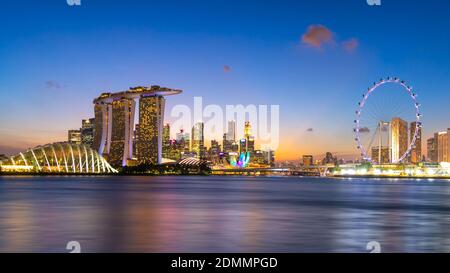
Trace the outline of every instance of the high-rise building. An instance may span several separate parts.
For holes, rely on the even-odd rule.
[[[438,162],[449,162],[449,140],[448,142],[449,134],[449,130],[445,131],[439,132],[435,134],[435,139],[437,139],[437,158]]]
[[[99,103],[94,105],[95,121],[95,125],[93,145],[95,150],[101,155],[105,155],[109,154],[109,150],[112,130],[112,105],[104,103]],[[104,96],[108,96],[109,93],[103,93],[100,97]]]
[[[378,164],[386,164],[390,163],[389,155],[390,153],[390,148],[385,146],[382,146],[381,149],[381,157],[380,157],[379,153],[380,147],[378,146],[373,146],[371,152],[371,157],[375,163],[376,162]],[[380,160],[381,159],[381,162]]]
[[[275,165],[275,151],[274,151],[271,149],[265,149],[263,150],[262,150],[265,160],[265,164],[269,165],[270,167],[274,167]]]
[[[209,160],[214,163],[212,164],[216,164],[218,163],[220,159],[220,155],[221,149],[219,142],[215,140],[211,140],[211,144],[208,155],[208,160]]]
[[[81,131],[79,130],[68,130],[68,142],[74,144],[80,144],[81,142]]]
[[[144,87],[140,86],[131,88],[128,90],[115,93],[102,93],[98,98],[94,99],[95,124],[94,137],[94,148],[111,161],[111,164],[124,166],[134,155],[139,163],[161,163],[162,155],[162,142],[165,96],[180,94],[181,90],[170,89],[155,85],[150,87]],[[135,131],[134,120],[135,100],[139,99],[139,126]]]
[[[236,123],[233,119],[232,121],[228,121],[228,126],[226,135],[226,139],[229,141],[234,142],[236,141]]]
[[[180,147],[181,152],[185,153],[189,153],[190,151],[190,134],[183,131],[185,130],[181,129],[180,128],[180,132],[176,134],[176,140],[178,144]]]
[[[303,155],[302,158],[302,165],[307,167],[310,166],[314,165],[314,160],[312,155]]]
[[[410,160],[411,163],[420,163],[422,160],[422,127],[419,125],[417,138],[415,143],[413,143],[413,147],[411,151]],[[410,125],[410,143],[412,143],[416,130],[417,126],[417,122],[412,122]]]
[[[163,128],[163,134],[162,147],[163,145],[162,153],[162,157],[165,158],[169,158],[169,155],[171,147],[170,132],[170,124],[166,123]]]
[[[408,123],[400,118],[396,117],[391,120],[391,162],[398,162],[408,149]]]
[[[109,155],[107,156],[109,163],[113,166],[127,166],[127,160],[132,159],[133,153],[133,146],[134,125],[135,103],[134,99],[122,98],[124,99],[119,99],[112,102],[112,128]]]
[[[437,151],[437,139],[436,137],[432,137],[427,140],[427,157],[428,161],[433,162],[438,162]]]
[[[165,101],[164,97],[160,96],[141,96],[139,103],[139,131],[138,156],[138,160],[140,163],[153,164],[159,164],[162,162],[163,140],[163,125]]]
[[[203,122],[199,122],[195,124],[194,125],[192,129],[192,151],[196,153],[197,158],[203,158],[205,157],[204,136],[204,124]]]
[[[227,133],[226,132],[223,136],[223,151],[227,153],[232,152],[232,144],[235,142],[232,140],[227,139],[229,138],[229,137]]]
[[[82,126],[80,130],[81,132],[81,143],[91,148],[93,148],[94,140],[95,123],[95,119],[93,118],[89,118],[91,119],[83,119],[82,122]]]

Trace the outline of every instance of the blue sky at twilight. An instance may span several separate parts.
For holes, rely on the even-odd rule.
[[[131,86],[155,84],[184,90],[183,94],[168,98],[167,112],[176,104],[193,105],[193,96],[202,96],[205,104],[279,104],[281,117],[281,145],[277,153],[278,159],[297,159],[303,154],[320,154],[329,151],[343,155],[357,154],[352,132],[355,107],[361,95],[372,82],[386,76],[397,76],[411,83],[417,91],[423,107],[424,140],[434,132],[450,126],[450,2],[438,0],[425,1],[383,0],[380,7],[368,6],[365,0],[263,1],[189,1],[117,1],[83,0],[80,7],[68,7],[65,0],[39,1],[5,0],[0,4],[0,153],[13,153],[37,145],[66,139],[67,129],[80,128],[81,119],[93,116],[92,100],[102,92],[123,90]]]

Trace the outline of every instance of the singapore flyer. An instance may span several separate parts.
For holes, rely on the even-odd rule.
[[[421,141],[420,136],[420,131],[422,127],[421,119],[420,104],[417,99],[418,95],[413,90],[413,88],[404,81],[395,77],[389,77],[376,82],[362,95],[362,99],[358,104],[354,126],[355,139],[363,161],[375,164],[396,164],[411,161],[410,154],[416,147],[417,141]]]

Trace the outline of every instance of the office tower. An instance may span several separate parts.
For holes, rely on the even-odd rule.
[[[262,151],[264,155],[265,160],[265,164],[270,166],[271,167],[275,167],[275,151],[274,151],[270,149],[264,149]]]
[[[132,159],[133,149],[132,144],[133,146],[134,123],[135,103],[134,99],[123,98],[112,102],[112,121],[110,148],[108,158],[108,160],[112,166],[127,166],[127,160]]]
[[[437,151],[437,139],[436,137],[432,137],[427,140],[427,157],[428,161],[433,162],[438,162]]]
[[[247,139],[243,138],[245,139],[242,139],[240,140],[239,151],[241,153],[247,152]]]
[[[251,126],[250,122],[245,122],[244,135],[247,140],[251,135]]]
[[[170,149],[171,149],[170,130],[170,124],[166,123],[163,128],[163,134],[162,147],[163,145],[162,154],[163,154],[162,157],[165,158],[169,158]]]
[[[185,133],[183,129],[180,129],[180,132],[176,134],[176,140],[178,144],[180,147],[181,152],[185,153],[189,153],[190,151],[190,137],[189,133]]]
[[[99,103],[94,105],[95,121],[95,125],[93,145],[95,150],[101,155],[105,155],[109,154],[110,143],[112,130],[112,105],[104,103]],[[110,93],[104,93],[100,96],[106,96]]]
[[[314,160],[312,155],[303,155],[302,158],[302,165],[307,167],[310,166],[314,165]]]
[[[81,134],[80,130],[68,130],[68,142],[72,144],[80,144],[81,142]]]
[[[223,136],[223,151],[227,153],[231,152],[232,150],[232,145],[234,141],[227,139],[229,138],[228,133],[225,133]]]
[[[219,142],[215,140],[211,140],[211,145],[209,151],[209,160],[215,164],[219,163],[221,148]]]
[[[162,162],[163,128],[163,124],[165,101],[164,97],[160,96],[141,96],[139,103],[139,126],[138,161],[145,164],[159,164]]]
[[[418,135],[416,141],[413,145],[413,147],[411,151],[410,160],[411,163],[420,163],[422,159],[422,128],[423,127],[419,126],[418,131]],[[412,122],[410,125],[410,142],[412,142],[416,131],[417,123],[418,122]]]
[[[439,132],[435,134],[435,139],[437,139],[437,162],[449,162],[449,140],[448,142],[449,134],[449,130],[445,131]]]
[[[82,126],[80,130],[81,132],[81,143],[91,148],[93,148],[94,139],[95,123],[95,119],[93,118],[89,118],[91,119],[83,119],[82,122]]]
[[[199,122],[195,124],[194,125],[192,129],[192,151],[196,153],[197,158],[203,159],[205,157],[204,140],[204,126],[203,122]]]
[[[231,142],[235,142],[236,140],[236,122],[234,121],[228,121],[228,126],[226,136],[227,136],[227,140]]]
[[[112,164],[127,164],[127,160],[132,158],[133,154],[135,154],[139,163],[161,163],[162,155],[162,142],[165,96],[180,94],[182,90],[170,89],[154,85],[150,87],[144,87],[140,86],[131,88],[129,90],[112,93],[102,93],[98,98],[94,99],[95,124],[94,137],[94,148],[110,160]],[[139,99],[139,126],[134,133],[134,120],[135,100]],[[123,151],[122,157],[118,154]],[[134,143],[138,146],[134,149]]]
[[[398,162],[400,159],[406,152],[408,148],[408,126],[407,122],[397,117],[391,120],[391,145],[392,151],[391,158],[391,162]]]
[[[380,150],[379,146],[373,146],[371,152],[371,157],[375,163],[380,164],[386,164],[390,163],[390,161],[389,157],[390,151],[389,147],[383,146],[381,148],[381,162],[378,161],[380,161],[379,150]]]

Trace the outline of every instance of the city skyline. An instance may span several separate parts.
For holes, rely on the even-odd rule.
[[[450,66],[449,45],[439,42],[450,37],[450,23],[445,20],[450,4],[437,1],[441,9],[437,10],[429,3],[417,3],[411,6],[399,1],[386,2],[380,7],[370,7],[363,1],[350,1],[338,4],[323,0],[312,3],[289,3],[282,7],[270,1],[263,3],[211,3],[207,5],[197,3],[188,8],[184,3],[172,4],[156,3],[151,5],[142,1],[134,1],[124,9],[117,1],[110,1],[107,6],[89,1],[78,7],[70,7],[63,3],[32,3],[24,6],[8,2],[2,8],[0,21],[6,24],[18,10],[36,23],[21,22],[1,31],[5,46],[0,48],[0,80],[2,84],[0,92],[0,153],[13,154],[40,145],[67,139],[67,129],[78,128],[80,120],[93,117],[92,98],[106,90],[123,90],[136,85],[159,84],[185,90],[183,94],[167,102],[165,122],[174,122],[167,114],[173,106],[179,104],[192,105],[194,96],[202,96],[207,104],[280,104],[281,144],[277,151],[277,160],[300,160],[302,155],[321,155],[328,151],[341,156],[354,156],[358,154],[353,138],[352,123],[357,101],[369,83],[381,77],[398,76],[414,84],[424,108],[422,154],[427,154],[425,140],[450,126],[450,112],[444,103],[450,98]],[[170,12],[176,20],[159,22],[159,17]],[[151,9],[156,16],[148,18],[140,12]],[[45,20],[40,20],[42,15],[34,9],[37,5],[44,10]],[[324,40],[313,36],[317,31],[326,34]],[[408,23],[408,18],[415,18],[415,26]],[[210,144],[210,139],[205,135],[204,142]],[[254,8],[260,10],[259,15],[252,12]],[[282,16],[272,12],[275,7]],[[28,35],[25,42],[21,36]],[[185,13],[186,8],[193,12]]]

